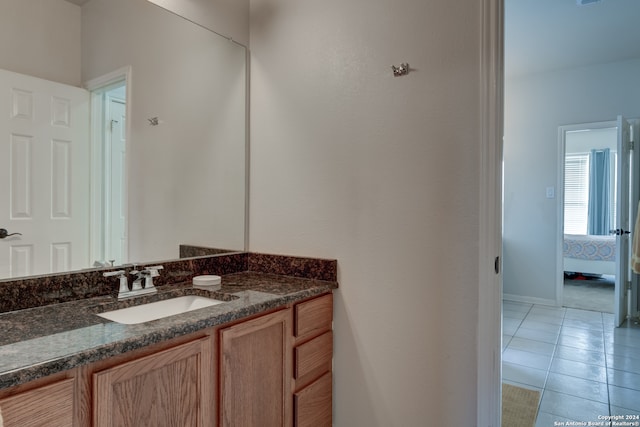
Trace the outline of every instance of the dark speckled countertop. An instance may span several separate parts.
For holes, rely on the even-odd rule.
[[[257,272],[246,271],[223,275],[221,289],[213,292],[193,288],[189,282],[161,286],[157,295],[136,298],[120,302],[111,296],[101,296],[0,313],[0,389],[5,388],[147,346],[152,344],[267,311],[298,301],[329,292],[338,286],[336,281],[314,279]],[[225,300],[225,303],[136,325],[126,325],[112,322],[99,317],[96,313],[151,300],[160,299],[189,294],[195,294]]]

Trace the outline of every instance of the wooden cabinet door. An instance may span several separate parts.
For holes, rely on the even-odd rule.
[[[73,427],[74,389],[75,380],[71,378],[27,391],[0,400],[0,409],[4,424],[0,423],[5,427]]]
[[[204,338],[125,363],[93,374],[94,426],[144,427],[142,426],[165,427],[213,426],[215,422],[215,413],[211,398],[213,390],[213,352],[210,338]]]
[[[267,427],[290,426],[292,421],[291,384],[292,361],[290,344],[291,336],[291,309],[286,309],[220,330],[220,370],[221,426],[252,427],[256,426]]]

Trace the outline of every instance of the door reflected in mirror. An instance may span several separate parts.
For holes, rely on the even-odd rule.
[[[91,120],[94,138],[92,142],[94,152],[102,154],[96,155],[92,170],[92,180],[95,184],[92,189],[92,204],[95,212],[102,213],[95,220],[91,235],[94,243],[90,259],[97,268],[128,263],[127,206],[127,139],[126,74],[122,81],[116,73],[115,82],[106,84],[95,89],[91,88],[92,100]]]

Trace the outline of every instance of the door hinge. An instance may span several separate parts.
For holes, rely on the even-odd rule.
[[[635,148],[635,144],[633,140],[630,140],[629,143],[629,150],[634,150]]]
[[[632,283],[631,281],[627,281],[626,284],[626,290],[628,291],[632,290]]]
[[[500,272],[500,256],[496,256],[494,262],[494,268],[495,274],[499,274]]]

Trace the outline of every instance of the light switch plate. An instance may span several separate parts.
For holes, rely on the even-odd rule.
[[[549,199],[553,199],[555,196],[555,188],[552,186],[546,188],[546,197]]]

